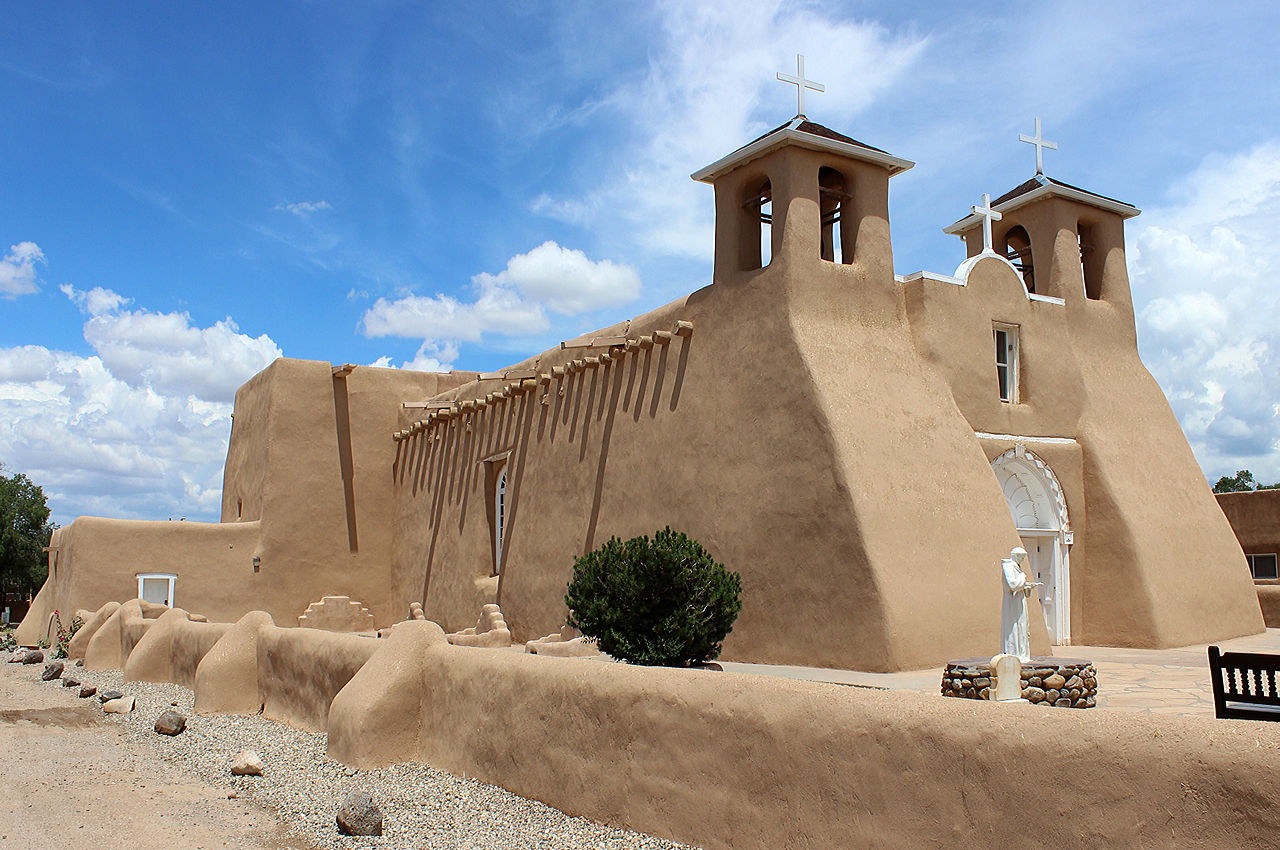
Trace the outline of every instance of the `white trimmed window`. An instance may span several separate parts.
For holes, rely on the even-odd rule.
[[[505,463],[500,471],[495,485],[494,526],[496,573],[501,573],[503,557],[503,547],[507,501],[507,469]]]
[[[174,594],[176,579],[176,574],[138,574],[138,598],[151,603],[173,607]]]
[[[1277,554],[1271,553],[1269,554],[1248,554],[1247,557],[1253,579],[1275,579],[1280,578],[1278,571]]]
[[[1002,402],[1018,403],[1018,326],[996,323],[994,327],[994,337],[999,397]]]

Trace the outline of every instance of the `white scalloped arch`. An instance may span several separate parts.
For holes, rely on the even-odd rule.
[[[992,466],[1007,500],[1016,528],[1070,531],[1069,516],[1065,499],[1060,483],[1046,462],[1028,449],[1015,447],[992,460]]]

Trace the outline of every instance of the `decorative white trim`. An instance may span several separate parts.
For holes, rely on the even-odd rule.
[[[1046,197],[1053,196],[1060,197],[1117,214],[1123,219],[1131,218],[1140,214],[1140,210],[1131,205],[1068,187],[1046,182],[1038,187],[994,206],[993,209],[1002,213],[1006,213]],[[981,217],[972,213],[942,230],[945,234],[961,236],[980,223]]]
[[[168,583],[167,596],[167,606],[171,608],[174,606],[176,578],[176,574],[145,573],[135,575],[138,580],[138,599],[145,599],[143,594],[144,590],[144,581],[149,579],[153,580],[166,579]]]
[[[1065,299],[1059,297],[1043,295],[1034,293],[1028,293],[1028,297],[1030,301],[1040,302],[1044,303],[1055,304],[1061,306],[1066,304]]]
[[[834,153],[854,159],[872,163],[886,168],[892,176],[912,168],[916,163],[883,152],[800,131],[798,122],[794,121],[780,130],[775,131],[703,168],[692,174],[691,178],[697,181],[710,183],[731,169],[765,155],[774,149],[787,143],[817,151]]]
[[[895,280],[899,283],[905,284],[919,280],[925,280],[942,283],[947,283],[964,287],[966,282],[955,277],[927,271],[918,271],[905,275],[895,275]]]
[[[992,259],[1001,262],[1016,276],[1021,284],[1021,277],[1016,268],[1007,258],[993,251],[985,251],[968,258],[960,264],[955,273],[954,277],[967,283],[967,279],[972,270],[981,259]],[[1025,285],[1023,288],[1025,293]]]
[[[975,431],[974,435],[979,438],[997,440],[1009,442],[1034,442],[1050,444],[1077,444],[1075,438],[1031,436],[1003,434]]]
[[[1058,521],[1058,531],[1070,531],[1070,525],[1066,502],[1060,483],[1047,463],[1033,452],[1020,445],[1008,450],[993,460],[990,464],[994,470],[1016,459],[1022,462],[1029,462],[1038,470],[1047,483],[1050,494],[1053,499]]]

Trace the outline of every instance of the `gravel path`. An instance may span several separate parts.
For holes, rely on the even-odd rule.
[[[123,681],[122,674],[68,666],[65,674],[104,690],[114,688],[138,699],[132,716],[104,715],[130,740],[195,773],[206,781],[275,812],[294,837],[320,848],[432,848],[436,850],[515,850],[520,847],[553,850],[621,850],[625,848],[681,848],[686,846],[570,816],[546,805],[473,780],[462,779],[423,765],[400,765],[366,772],[344,767],[327,756],[325,734],[299,730],[261,716],[195,716],[192,692],[178,685]],[[379,839],[338,836],[333,816],[346,792],[358,787],[369,791],[384,814],[384,834]],[[244,749],[256,750],[265,761],[264,777],[232,777],[229,762]],[[186,732],[171,738],[153,732],[157,715],[170,707],[188,717]],[[64,694],[68,703],[81,701],[56,680],[45,685]],[[27,667],[37,680],[42,665]]]

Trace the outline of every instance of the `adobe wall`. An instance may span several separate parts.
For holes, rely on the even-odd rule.
[[[1240,544],[1246,554],[1280,553],[1280,489],[1247,492],[1216,494],[1216,499]]]
[[[1091,222],[1101,256],[1090,258],[1101,276],[1101,300],[1086,299],[1075,231],[1076,217],[1089,215],[1083,207],[1052,198],[1017,210],[1016,223],[1027,226],[1035,253],[1037,291],[1062,299],[1063,304],[1027,298],[1021,279],[1007,264],[995,259],[977,260],[964,286],[919,279],[903,286],[918,348],[949,383],[957,403],[975,431],[1031,438],[984,441],[989,459],[1021,442],[1049,463],[1062,484],[1074,535],[1071,557],[1072,640],[1076,643],[1146,647],[1181,646],[1257,633],[1264,625],[1245,565],[1163,393],[1138,358],[1119,216],[1104,216]],[[991,347],[993,320],[1019,325],[1020,404],[1000,403]],[[1012,226],[1011,212],[1001,227]]]
[[[270,612],[277,622],[294,622],[309,604],[327,595],[345,595],[368,606],[380,627],[403,617],[406,603],[391,599],[386,569],[391,554],[391,472],[396,446],[386,437],[397,423],[402,403],[422,400],[474,377],[474,373],[438,374],[360,366],[344,376],[335,377],[330,363],[281,358],[240,388],[236,395],[235,418],[224,475],[222,521],[232,525],[255,520],[262,523],[259,573],[249,575],[250,588],[237,611],[216,615],[221,619],[234,619],[254,607]]]
[[[1280,776],[1280,745],[1265,723],[1108,712],[1070,712],[715,672],[651,668],[448,646],[432,623],[404,623],[334,701],[329,718],[329,755],[352,765],[371,767],[410,759],[506,788],[567,812],[708,848],[977,846],[999,840],[1016,845],[1202,847],[1267,845],[1280,827],[1280,803],[1270,791]]]
[[[300,628],[280,628],[270,624],[258,627],[257,644],[258,685],[264,715],[304,729],[324,731],[330,704],[335,696],[365,663],[381,643],[377,638]]]
[[[35,637],[45,637],[46,622],[54,609],[61,611],[64,626],[71,623],[70,613],[80,608],[96,610],[109,600],[132,599],[138,596],[138,573],[175,573],[174,605],[204,612],[213,619],[233,619],[251,605],[258,590],[254,585],[251,561],[260,543],[260,525],[256,521],[234,524],[185,522],[117,520],[94,517],[81,517],[55,532],[52,545],[58,547],[55,565],[52,556],[49,575],[18,633],[18,640],[35,645]]]
[[[887,220],[873,193],[858,233],[857,263],[838,265],[818,260],[816,184],[774,217],[776,260],[764,270],[734,276],[636,319],[585,336],[642,337],[673,330],[678,320],[691,321],[695,331],[538,384],[436,424],[399,443],[395,462],[397,542],[392,564],[401,605],[423,598],[426,615],[452,632],[473,624],[496,564],[492,532],[495,459],[509,452],[508,521],[498,602],[517,641],[556,632],[564,622],[563,597],[574,559],[615,535],[626,538],[672,526],[689,534],[743,578],[744,608],[724,648],[724,658],[880,670],[923,668],[963,654],[988,654],[999,645],[1001,586],[998,563],[1018,542],[998,483],[944,382],[916,357],[890,265],[883,261],[888,241]],[[817,154],[804,153],[770,174],[778,197],[824,163]],[[600,356],[601,350],[553,350],[511,367],[551,374],[573,359]],[[442,399],[480,399],[503,388],[502,382],[487,382],[444,394]],[[1048,646],[1041,616],[1032,616],[1036,651]],[[401,429],[422,417],[405,415]]]

